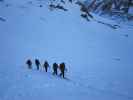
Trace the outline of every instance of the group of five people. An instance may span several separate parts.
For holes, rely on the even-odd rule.
[[[63,77],[64,78],[65,78],[64,74],[65,76],[65,69],[66,71],[65,64],[63,61],[61,64],[53,63],[52,70],[53,68],[53,75],[58,75],[58,69],[59,69],[61,73],[59,75]],[[48,71],[48,67],[50,67],[49,63],[47,62],[49,61],[45,61],[43,65],[42,66],[45,70],[47,72]],[[41,66],[41,63],[40,63],[39,59],[35,59],[35,64],[37,68],[37,70],[39,70]],[[32,69],[32,64],[33,64],[31,60],[29,58],[26,62],[26,64],[27,64],[29,69]]]

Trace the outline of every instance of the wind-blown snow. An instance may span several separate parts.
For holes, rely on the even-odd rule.
[[[105,25],[98,23],[93,19],[89,22],[81,18],[79,8],[77,5],[68,3],[64,6],[69,10],[66,12],[59,10],[50,11],[48,8],[48,2],[41,0],[29,0],[33,2],[32,3],[26,0],[11,0],[9,1],[5,0],[4,2],[0,2],[0,16],[7,20],[5,22],[0,21],[0,46],[1,44],[0,53],[0,100],[29,100],[27,99],[35,100],[39,99],[48,100],[89,100],[87,99],[94,100],[133,100],[133,85],[132,87],[133,81],[133,67],[132,69],[133,63],[133,52],[133,28],[132,23],[128,23],[124,25],[120,23],[120,28],[115,30]],[[53,62],[57,62],[58,63],[65,62],[68,70],[66,77],[70,80],[65,80],[58,77],[52,75],[52,67],[47,74],[43,70],[37,71],[35,65],[33,70],[28,70],[25,62],[29,57],[34,61],[35,57],[36,58],[40,59],[42,63],[47,59],[51,66]],[[93,14],[95,19],[100,20],[107,23],[114,24],[118,24],[113,21],[103,18]],[[43,8],[38,6],[43,3]]]

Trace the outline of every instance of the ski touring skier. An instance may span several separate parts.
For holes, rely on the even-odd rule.
[[[53,66],[53,75],[57,75],[58,74],[58,70],[57,72],[58,68],[58,64],[56,63],[54,63]]]
[[[44,67],[46,72],[47,72],[49,65],[48,61],[45,61],[43,67]]]
[[[35,63],[37,68],[38,71],[39,69],[40,64],[41,66],[39,59],[35,59]]]
[[[28,64],[28,69],[32,69],[32,62],[29,58],[26,62],[27,66]]]
[[[65,78],[65,74],[64,76],[65,72],[65,63],[64,62],[60,64],[59,68],[61,72],[60,75],[61,76],[64,78]]]

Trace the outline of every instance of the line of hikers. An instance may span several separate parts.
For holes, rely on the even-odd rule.
[[[53,67],[52,65],[53,71],[53,75],[58,75],[58,69],[59,69],[61,73],[59,75],[63,77],[64,78],[65,78],[64,75],[66,70],[65,65],[65,64],[63,61],[62,63],[58,65],[57,63],[53,63]],[[48,69],[50,66],[48,62],[49,61],[45,61],[42,67],[44,68],[47,73]],[[26,62],[27,66],[28,64],[28,69],[32,69],[32,64],[33,64],[31,60],[29,58]],[[38,71],[41,66],[41,64],[39,60],[39,59],[35,59],[35,64],[37,68]]]

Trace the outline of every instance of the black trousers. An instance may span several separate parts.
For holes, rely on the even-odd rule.
[[[28,69],[32,69],[32,65],[28,65]]]
[[[46,67],[45,67],[45,68],[46,73],[48,68]]]
[[[37,66],[37,70],[39,70],[39,65],[35,65]]]
[[[63,70],[60,74],[61,77],[62,75],[64,79],[64,72]]]
[[[55,75],[59,74],[57,72],[57,70],[54,70],[53,74]]]

